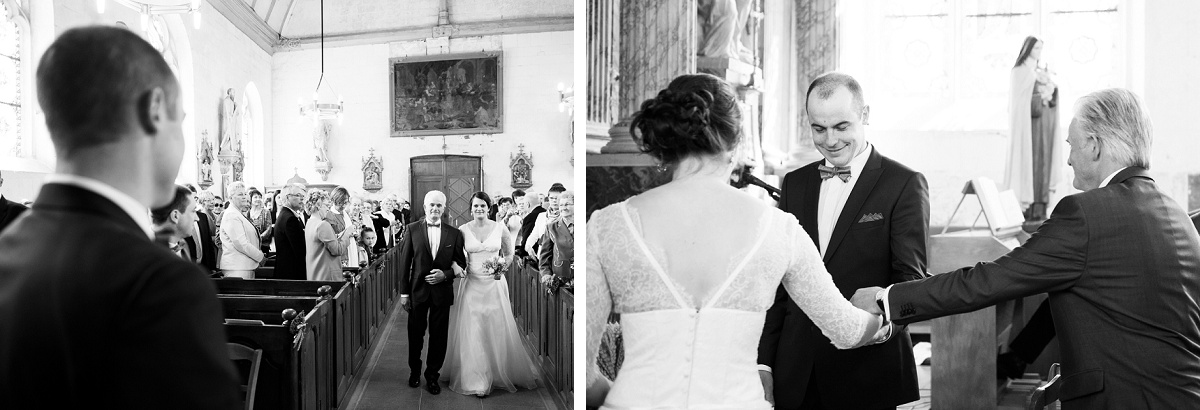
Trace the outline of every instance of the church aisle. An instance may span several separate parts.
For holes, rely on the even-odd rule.
[[[409,371],[407,363],[408,345],[406,324],[409,314],[397,303],[389,318],[378,343],[368,353],[369,359],[361,373],[364,379],[356,381],[357,385],[340,410],[407,409],[468,409],[503,410],[567,409],[562,403],[556,403],[552,394],[547,393],[543,382],[539,381],[539,390],[519,390],[515,393],[498,389],[484,399],[458,394],[444,387],[440,395],[431,395],[423,388],[410,388],[405,383]]]

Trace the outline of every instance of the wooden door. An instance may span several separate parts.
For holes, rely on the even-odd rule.
[[[470,213],[471,195],[482,190],[482,180],[481,157],[450,155],[432,155],[411,158],[411,197],[413,221],[424,217],[424,198],[427,192],[434,190],[442,191],[447,197],[445,221],[455,228],[471,219]]]

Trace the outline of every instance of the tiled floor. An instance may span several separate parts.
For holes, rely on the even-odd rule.
[[[396,409],[462,409],[511,410],[560,409],[547,389],[522,390],[512,393],[502,390],[496,390],[489,396],[482,399],[453,392],[443,386],[441,394],[432,396],[423,388],[409,388],[406,383],[409,372],[407,361],[408,347],[406,326],[408,315],[397,303],[396,311],[392,313],[388,325],[379,337],[383,344],[372,349],[362,374],[365,379],[361,380],[342,409],[347,410]]]

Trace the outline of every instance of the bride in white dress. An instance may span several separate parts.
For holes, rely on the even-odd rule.
[[[756,365],[758,343],[767,311],[780,284],[838,348],[845,349],[886,340],[890,329],[880,329],[881,318],[853,307],[837,290],[814,245],[795,218],[729,186],[733,151],[739,139],[740,116],[731,87],[716,76],[701,74],[679,76],[655,98],[645,101],[630,127],[646,152],[673,167],[673,181],[593,213],[587,227],[587,375],[589,406],[602,405],[601,409],[699,408],[710,409],[769,409]],[[610,312],[620,314],[625,359],[614,382],[608,381],[595,366],[599,347]]]
[[[535,368],[524,346],[512,312],[507,281],[503,274],[498,278],[484,271],[483,262],[502,254],[506,266],[511,260],[511,240],[507,226],[487,219],[491,201],[487,193],[479,192],[473,195],[471,208],[473,220],[459,227],[463,234],[468,264],[464,280],[455,281],[455,302],[450,311],[448,347],[442,378],[449,380],[449,389],[462,394],[486,396],[495,386],[513,392],[519,387],[532,389],[537,387]]]

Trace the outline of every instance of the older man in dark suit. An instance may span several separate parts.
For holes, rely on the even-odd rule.
[[[922,278],[926,265],[926,238],[929,219],[928,189],[924,175],[880,154],[866,139],[869,110],[858,82],[850,76],[834,72],[817,77],[809,87],[806,106],[810,117],[814,143],[825,159],[788,173],[784,180],[779,208],[796,216],[823,256],[823,260],[836,286],[846,296],[864,286],[882,286]],[[850,350],[839,350],[781,288],[774,305],[768,310],[759,347],[760,376],[779,409],[885,409],[920,399],[911,341],[906,330],[898,327],[890,341]],[[863,386],[870,386],[870,394],[863,394]]]
[[[306,241],[304,235],[304,224],[302,208],[302,202],[305,196],[305,189],[297,183],[283,187],[283,199],[284,208],[280,210],[280,214],[274,227],[274,239],[276,248],[275,279],[307,280],[306,259]]]
[[[897,325],[980,309],[998,302],[1047,292],[1063,356],[1061,398],[1064,409],[1192,408],[1200,401],[1200,236],[1176,201],[1164,194],[1148,175],[1151,137],[1150,121],[1139,98],[1127,89],[1105,89],[1082,97],[1068,132],[1069,162],[1075,173],[1074,187],[1086,192],[1062,198],[1051,216],[1026,243],[998,259],[919,281],[893,285],[886,289],[862,288],[852,297],[855,306],[882,313]]]
[[[110,25],[67,29],[43,54],[36,73],[38,97],[57,156],[56,173],[47,177],[33,208],[0,238],[0,387],[4,408],[80,408],[101,407],[175,409],[231,409],[239,407],[238,380],[227,351],[221,308],[211,280],[194,265],[154,242],[148,208],[166,205],[174,198],[174,184],[184,152],[182,96],[180,86],[160,53],[134,32]]]
[[[0,193],[0,232],[3,232],[5,228],[13,222],[19,215],[28,210],[28,207],[20,203],[14,202],[4,197],[2,193]],[[3,178],[0,174],[0,187],[3,187]]]
[[[442,192],[434,190],[427,193],[424,201],[425,219],[408,225],[405,230],[400,244],[401,304],[409,314],[408,324],[410,376],[407,383],[411,387],[419,387],[422,370],[421,352],[427,329],[429,334],[429,348],[425,364],[426,389],[433,395],[440,394],[439,373],[446,355],[450,309],[454,302],[452,281],[467,263],[464,248],[464,238],[459,230],[444,223],[446,197]]]

